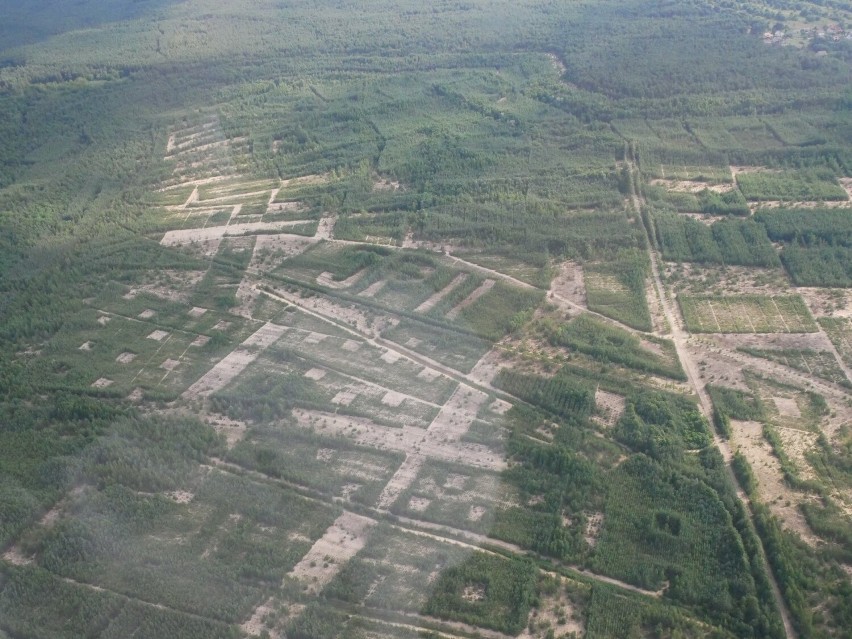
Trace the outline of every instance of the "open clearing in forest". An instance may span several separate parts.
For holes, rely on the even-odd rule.
[[[591,419],[601,425],[608,428],[614,426],[621,417],[624,412],[626,405],[626,401],[625,397],[598,388],[595,393],[595,397],[596,415]]]
[[[680,295],[678,298],[688,331],[696,333],[797,333],[814,332],[818,329],[802,299],[798,295],[780,296],[766,296],[750,295],[723,297],[719,296],[707,297],[693,297]]]
[[[474,303],[493,288],[496,282],[491,279],[487,279],[456,306],[447,312],[446,318],[450,320],[456,320],[463,310]]]
[[[585,308],[587,303],[583,267],[578,263],[571,261],[566,261],[559,265],[557,274],[551,281],[548,297],[552,302],[552,298],[556,297],[557,304],[559,298],[563,298],[571,303]]]
[[[184,229],[168,231],[161,240],[162,246],[178,246],[237,236],[258,235],[281,232],[290,227],[312,224],[312,220],[296,220],[294,221],[266,222],[240,223],[213,227]]]
[[[293,413],[298,426],[329,436],[341,436],[363,446],[390,451],[421,455],[428,458],[437,459],[492,470],[502,470],[506,468],[506,462],[493,451],[485,446],[478,444],[447,441],[446,435],[425,431],[421,428],[408,426],[394,427],[380,425],[368,419],[332,413],[295,409]]]
[[[427,313],[433,308],[445,297],[464,282],[469,277],[467,273],[459,273],[452,281],[439,291],[435,293],[413,310],[419,313]]]
[[[748,461],[757,480],[759,494],[761,499],[782,522],[788,528],[796,533],[805,541],[813,545],[817,542],[798,506],[807,498],[803,493],[791,488],[786,484],[780,464],[771,447],[763,436],[763,426],[759,422],[731,420],[732,442],[734,450],[743,454]]]
[[[285,579],[295,579],[303,584],[308,594],[318,595],[322,590],[357,552],[364,548],[370,531],[375,524],[373,520],[346,511],[328,528],[323,536],[315,542],[311,549],[292,570]]]
[[[286,332],[288,328],[267,323],[248,338],[238,347],[219,362],[200,379],[187,389],[183,394],[183,399],[191,399],[197,397],[205,397],[223,388],[238,375],[252,362],[257,358],[261,351],[274,343]]]
[[[538,606],[532,610],[527,626],[517,639],[545,639],[549,637],[564,637],[574,632],[577,638],[584,636],[585,629],[584,620],[585,614],[567,593],[566,584],[575,582],[562,577],[558,577],[558,585],[553,594],[542,595]]]

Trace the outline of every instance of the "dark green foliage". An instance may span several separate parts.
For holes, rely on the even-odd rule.
[[[435,590],[423,609],[425,613],[446,618],[458,620],[514,635],[520,632],[526,624],[530,606],[535,602],[537,574],[534,564],[528,560],[503,558],[476,552],[461,565],[450,568],[442,573],[435,586]]]
[[[576,381],[564,377],[558,374],[550,379],[538,376],[512,372],[503,368],[495,381],[496,386],[515,396],[555,414],[563,417],[586,416],[590,415],[594,407],[594,394],[591,388],[576,385]]]
[[[757,172],[743,173],[737,176],[737,183],[747,200],[817,201],[847,200],[848,196],[844,190],[837,182],[836,177],[832,171],[826,170],[771,172]]]
[[[692,449],[701,448],[711,443],[706,422],[695,404],[686,398],[659,392],[645,392],[629,396],[626,411],[612,433],[615,437],[638,452],[642,452],[658,460],[669,461],[677,458],[684,448]]]
[[[708,226],[694,219],[670,213],[656,213],[654,226],[657,236],[657,241],[666,260],[712,264],[724,264],[750,266],[773,267],[779,264],[778,257],[761,226],[750,220],[723,220]]]
[[[707,385],[707,390],[715,408],[730,418],[738,420],[755,421],[761,421],[765,419],[765,412],[761,401],[756,395],[747,393],[728,387],[716,385]]]
[[[551,344],[585,353],[597,361],[621,364],[637,370],[685,381],[686,377],[680,365],[672,343],[661,341],[653,345],[659,346],[666,351],[667,357],[660,356],[643,347],[639,338],[634,335],[595,318],[588,314],[583,314],[566,324],[556,325],[547,322],[542,325],[543,331]]]

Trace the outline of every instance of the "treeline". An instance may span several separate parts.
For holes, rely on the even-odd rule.
[[[761,225],[751,220],[721,220],[709,226],[694,219],[673,213],[653,212],[656,239],[666,260],[671,261],[768,267],[779,266],[779,257]]]

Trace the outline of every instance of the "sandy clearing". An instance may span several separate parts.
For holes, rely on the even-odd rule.
[[[395,351],[390,350],[386,350],[381,356],[381,360],[389,364],[393,364],[400,360],[402,356]]]
[[[124,364],[128,364],[132,362],[136,359],[137,355],[134,353],[128,352],[124,352],[116,357],[116,362]]]
[[[191,317],[195,318],[199,318],[207,312],[207,308],[194,307],[186,313]]]
[[[257,358],[261,351],[270,346],[282,336],[288,329],[284,327],[268,323],[246,339],[243,343],[219,362],[200,379],[187,389],[182,396],[186,400],[198,397],[205,397],[223,388]]]
[[[344,406],[348,406],[357,398],[359,393],[353,390],[344,390],[339,392],[332,398],[331,402],[334,404]]]
[[[25,566],[33,563],[35,557],[27,557],[22,553],[21,549],[14,545],[1,556],[7,562],[15,566]]]
[[[499,415],[504,415],[512,408],[512,404],[508,402],[501,399],[495,399],[489,407],[489,410]]]
[[[172,371],[176,369],[180,364],[179,360],[168,358],[160,364],[159,368],[168,371]]]
[[[494,348],[486,353],[475,365],[471,370],[469,374],[470,379],[480,384],[487,386],[491,385],[502,369],[509,366],[509,362],[504,360],[505,355],[501,348]]]
[[[194,498],[194,493],[188,491],[182,490],[176,490],[174,491],[166,492],[165,496],[176,503],[181,504],[187,504],[191,502]]]
[[[380,280],[375,282],[369,286],[359,293],[360,296],[371,298],[384,288],[386,284],[386,280]]]
[[[137,318],[145,320],[153,318],[156,314],[156,311],[150,309],[146,309],[139,313]]]
[[[455,320],[463,310],[475,302],[493,288],[496,282],[490,279],[487,279],[465,299],[448,312],[445,317],[451,320]]]
[[[226,444],[229,450],[240,441],[244,438],[248,426],[244,421],[235,420],[220,414],[214,414],[206,416],[205,421],[212,426],[217,433],[224,436],[226,440]]]
[[[341,346],[341,349],[348,352],[356,352],[360,349],[362,344],[361,342],[349,339],[346,339]]]
[[[298,426],[325,434],[342,436],[358,444],[379,449],[420,455],[424,457],[438,459],[489,470],[502,471],[507,467],[506,462],[491,450],[483,445],[448,441],[420,428],[404,425],[400,427],[390,427],[377,424],[368,419],[317,411],[295,409],[293,413]]]
[[[407,396],[401,393],[394,391],[388,391],[382,398],[382,404],[392,407],[399,407],[406,398]]]
[[[345,511],[326,531],[323,535],[285,578],[298,580],[306,586],[306,593],[316,595],[326,586],[350,559],[366,545],[370,531],[375,524],[373,520]]]
[[[389,178],[381,178],[374,181],[373,186],[373,191],[394,191],[399,190],[401,186],[400,182],[388,179]]]
[[[584,532],[584,539],[592,547],[596,546],[598,538],[602,529],[604,521],[604,514],[600,512],[589,513]]]
[[[417,378],[422,379],[430,382],[438,379],[442,374],[438,371],[428,367],[424,367],[417,375]]]
[[[94,344],[90,341],[86,341],[78,347],[78,350],[83,351],[91,351]]]
[[[105,326],[110,322],[112,318],[108,316],[104,315],[101,315],[98,319],[97,321],[99,325],[104,326]]]
[[[352,304],[345,306],[326,297],[318,295],[313,297],[304,298],[299,295],[280,289],[276,289],[271,293],[276,297],[294,304],[323,317],[327,321],[338,324],[342,323],[366,335],[375,335],[372,320],[367,315]]]
[[[758,422],[731,420],[732,442],[735,450],[741,452],[749,462],[757,480],[759,497],[781,521],[785,527],[797,533],[803,540],[812,545],[817,542],[798,506],[807,496],[789,487],[784,480],[779,461],[764,438],[762,425]]]
[[[696,194],[701,192],[706,189],[716,193],[726,193],[732,191],[735,187],[733,183],[725,183],[715,184],[704,181],[676,180],[660,178],[651,180],[649,185],[656,186],[663,186],[667,190],[673,192],[691,193]]]
[[[442,289],[431,296],[417,307],[414,310],[419,313],[426,313],[432,309],[436,305],[447,295],[464,282],[469,276],[467,273],[460,273],[448,284]]]
[[[317,275],[316,283],[323,286],[337,290],[350,287],[367,274],[367,269],[363,269],[339,282],[334,280],[334,273],[330,273],[326,271]]]
[[[377,508],[381,510],[389,509],[403,492],[413,483],[424,463],[426,458],[421,455],[408,454],[403,462],[385,486],[377,502]]]
[[[99,389],[106,388],[110,386],[115,382],[107,378],[101,377],[91,384],[91,387]]]
[[[801,412],[795,398],[779,397],[772,397],[773,403],[781,416],[799,418],[801,417]]]
[[[432,502],[433,500],[423,497],[414,496],[410,498],[408,505],[408,509],[414,512],[421,513],[426,511]]]
[[[431,435],[446,441],[458,441],[467,431],[476,418],[479,411],[488,398],[488,394],[461,383],[430,425],[428,431]]]
[[[587,303],[583,267],[578,263],[571,261],[567,261],[560,264],[556,276],[552,279],[548,295],[548,300],[560,302],[566,300],[571,303],[566,310],[572,310],[571,305],[587,308]]]
[[[611,427],[616,424],[624,412],[626,405],[626,401],[625,397],[597,388],[595,395],[595,401],[596,409],[601,413],[591,418],[596,422],[605,427]]]
[[[810,463],[807,461],[806,454],[816,448],[818,434],[791,428],[777,427],[776,430],[782,442],[784,451],[790,460],[794,463],[801,478],[805,480],[816,480],[816,475]]]
[[[202,347],[210,341],[210,337],[204,335],[200,335],[189,345],[195,347]]]
[[[285,260],[289,258],[300,254],[317,241],[313,238],[289,234],[263,234],[256,237],[253,255],[247,270],[251,272],[256,271],[272,270]]]
[[[576,637],[584,637],[585,629],[583,620],[584,614],[575,605],[565,592],[565,585],[569,580],[558,576],[559,586],[555,594],[541,597],[538,606],[532,609],[527,625],[517,639],[543,639],[550,636],[561,637],[574,633]]]
[[[220,239],[227,237],[257,234],[261,235],[272,232],[281,231],[289,227],[309,223],[311,220],[298,220],[294,221],[266,222],[239,223],[222,226],[188,229],[184,229],[169,231],[164,235],[160,243],[164,246],[177,246]]]
[[[304,377],[316,381],[318,381],[324,378],[327,374],[325,370],[320,368],[312,368],[304,374]]]
[[[337,219],[337,217],[333,215],[326,215],[321,218],[319,222],[315,233],[314,238],[318,240],[332,240],[334,229]]]

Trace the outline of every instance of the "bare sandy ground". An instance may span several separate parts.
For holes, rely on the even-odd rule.
[[[359,293],[360,296],[371,298],[373,297],[384,288],[387,282],[386,280],[380,280],[375,282],[369,286]]]
[[[464,309],[471,305],[493,288],[496,282],[490,279],[487,279],[466,298],[453,308],[446,314],[446,319],[454,320],[459,316]]]
[[[817,541],[798,507],[806,498],[804,494],[791,488],[785,483],[780,463],[773,453],[770,445],[765,440],[762,433],[762,425],[757,422],[731,420],[732,440],[735,449],[746,457],[755,475],[758,485],[758,492],[762,500],[783,523],[785,527],[795,532],[805,541],[812,545]]]
[[[485,393],[461,383],[456,390],[439,412],[428,429],[429,434],[444,441],[458,441],[467,431],[476,418],[479,411],[489,397]]]
[[[583,307],[587,306],[583,269],[581,265],[572,261],[566,261],[559,265],[557,274],[551,281],[549,292],[548,299],[554,298],[558,300],[561,298],[567,300],[575,305]]]
[[[410,454],[406,458],[384,488],[378,500],[376,507],[380,509],[388,509],[395,503],[401,493],[405,491],[413,482],[416,478],[426,458],[422,455]]]
[[[339,290],[349,288],[355,284],[366,275],[367,269],[362,269],[349,277],[341,281],[335,281],[333,278],[333,273],[328,272],[324,272],[317,276],[316,281],[319,284],[328,288]]]
[[[623,414],[626,404],[626,400],[623,396],[599,389],[597,389],[595,395],[595,401],[596,407],[601,414],[593,416],[593,420],[606,427],[611,427],[615,425]]]
[[[199,397],[206,397],[223,388],[257,358],[261,351],[273,344],[286,332],[288,328],[268,323],[246,339],[243,343],[219,362],[200,379],[187,389],[182,396],[185,400]]]
[[[725,183],[717,184],[701,181],[675,180],[670,179],[655,179],[650,181],[650,184],[656,186],[662,186],[668,190],[673,192],[698,193],[706,189],[718,193],[724,193],[732,191],[735,187],[733,183]]]
[[[218,239],[225,237],[280,232],[289,227],[309,223],[311,220],[297,220],[295,221],[265,222],[241,223],[211,227],[167,231],[161,241],[162,246],[176,246]]]
[[[321,217],[314,238],[320,240],[329,240],[333,239],[334,227],[338,217],[331,215]]]
[[[562,637],[570,633],[576,633],[577,638],[584,635],[583,612],[579,611],[565,593],[564,589],[565,579],[560,577],[558,590],[554,595],[542,596],[539,605],[532,610],[528,625],[518,637],[518,639],[542,639],[548,636],[548,631],[552,630],[555,637]]]
[[[506,462],[485,446],[476,444],[453,442],[417,427],[405,426],[397,428],[377,424],[368,419],[321,412],[296,409],[293,413],[299,426],[325,434],[343,436],[361,445],[380,449],[420,455],[429,458],[438,459],[490,470],[501,471],[507,467]]]
[[[427,313],[445,297],[467,279],[468,274],[464,273],[460,273],[445,287],[431,296],[416,308],[415,307],[415,312],[422,313]]]
[[[370,531],[375,524],[373,520],[346,511],[328,528],[323,536],[315,542],[313,546],[286,578],[300,580],[307,588],[308,594],[318,594],[334,577],[354,555],[366,545]]]
[[[505,352],[499,346],[489,351],[478,361],[469,374],[469,378],[474,381],[485,386],[490,386],[503,368],[509,366],[509,362],[506,358]]]

